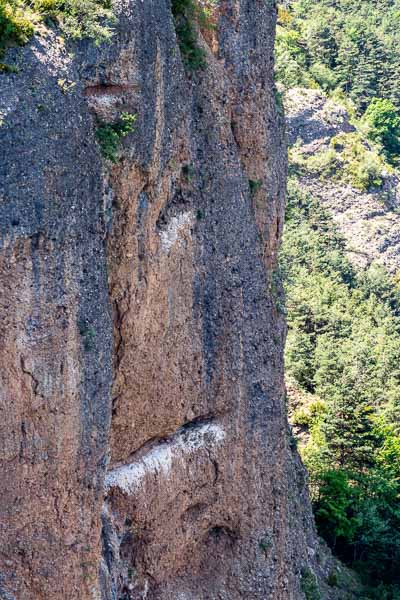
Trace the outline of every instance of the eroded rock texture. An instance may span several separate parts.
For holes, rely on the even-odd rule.
[[[207,54],[207,70],[193,73],[186,72],[179,52],[169,0],[126,0],[117,6],[119,21],[112,43],[100,49],[83,42],[71,56],[54,35],[35,39],[27,49],[11,51],[24,67],[19,75],[0,75],[1,157],[1,403],[2,469],[0,575],[0,597],[22,600],[75,599],[301,599],[301,568],[315,563],[316,544],[302,468],[290,443],[285,412],[283,374],[284,322],[275,305],[279,290],[274,271],[283,218],[286,156],[273,82],[274,5],[264,0],[221,0],[216,12],[217,30],[198,37]],[[123,112],[137,113],[136,130],[126,138],[119,162],[114,166],[102,163],[95,139],[96,120],[113,121]]]

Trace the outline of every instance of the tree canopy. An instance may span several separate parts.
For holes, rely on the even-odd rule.
[[[302,453],[309,471],[316,520],[319,531],[340,558],[359,570],[371,588],[367,598],[400,598],[400,339],[400,289],[383,268],[374,265],[363,271],[351,265],[346,256],[346,243],[337,230],[328,212],[292,180],[289,186],[286,231],[281,256],[281,268],[286,288],[289,331],[286,358],[287,372],[301,394],[307,395],[308,404],[294,414],[293,423],[309,427],[310,439]]]

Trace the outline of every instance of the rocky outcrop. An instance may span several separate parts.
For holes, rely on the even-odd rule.
[[[302,189],[315,196],[332,215],[336,224],[348,243],[349,258],[354,264],[362,268],[375,264],[382,266],[394,275],[400,269],[400,182],[397,171],[382,169],[381,184],[368,190],[361,190],[347,181],[339,167],[334,178],[316,176],[311,171],[299,174],[296,178]],[[351,118],[345,107],[340,102],[327,97],[321,90],[295,88],[287,91],[285,98],[289,143],[306,157],[312,157],[328,150],[332,145],[334,138],[340,134],[347,134],[357,131],[351,123]],[[372,150],[368,142],[364,137],[363,144],[368,151]]]
[[[20,600],[69,599],[302,599],[301,573],[306,567],[322,574],[307,494],[304,474],[287,428],[283,374],[284,321],[276,306],[277,285],[273,275],[283,220],[286,161],[281,119],[275,104],[273,76],[274,5],[263,0],[222,0],[215,15],[217,30],[198,39],[206,54],[207,69],[191,73],[181,61],[169,0],[126,0],[117,4],[118,24],[111,44],[98,48],[85,41],[69,52],[54,33],[35,38],[27,48],[9,51],[22,68],[19,74],[1,75],[1,326],[1,462],[3,489],[1,497],[0,597]],[[116,165],[102,162],[95,135],[97,122],[114,122],[123,112],[137,115],[135,130],[125,139]]]

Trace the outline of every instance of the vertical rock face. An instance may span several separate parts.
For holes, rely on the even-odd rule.
[[[0,447],[1,483],[0,508],[0,597],[21,599],[68,598],[90,598],[97,585],[97,558],[100,547],[98,536],[110,413],[110,392],[112,349],[111,320],[107,287],[102,200],[101,162],[94,144],[91,119],[82,95],[63,90],[61,81],[76,77],[66,55],[54,40],[36,41],[33,47],[23,52],[21,74],[10,77],[0,76],[0,170],[1,174],[0,205],[1,248],[0,257]]]
[[[72,57],[54,37],[40,38],[20,52],[24,66],[21,75],[1,76],[1,291],[1,464],[3,489],[1,497],[0,597],[26,600],[91,598],[294,599],[303,597],[300,587],[300,568],[313,562],[315,541],[302,470],[290,447],[284,404],[283,365],[284,323],[276,307],[279,290],[274,272],[283,218],[286,159],[273,82],[274,5],[264,0],[221,0],[216,11],[217,30],[198,39],[208,57],[206,70],[188,74],[181,61],[169,0],[127,0],[117,5],[119,23],[111,44],[100,49],[83,44]],[[126,138],[119,163],[113,166],[102,165],[94,133],[96,119],[111,121],[124,112],[137,113],[136,130]]]

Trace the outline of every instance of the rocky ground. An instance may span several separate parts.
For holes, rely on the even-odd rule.
[[[374,263],[383,265],[394,274],[400,267],[400,179],[395,173],[382,170],[382,185],[368,192],[360,190],[340,178],[340,172],[335,178],[323,177],[309,173],[297,175],[297,179],[302,188],[317,197],[333,216],[336,223],[348,242],[350,259],[361,268]],[[355,132],[355,128],[351,123],[351,119],[344,105],[327,97],[321,90],[294,88],[285,93],[285,103],[289,144],[294,147],[306,157],[314,156],[328,149],[333,138],[339,134]],[[368,143],[364,141],[367,148]]]

